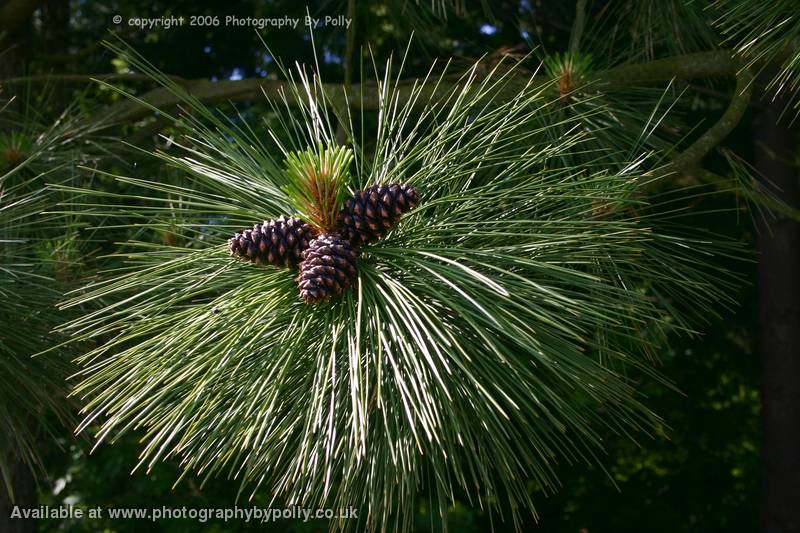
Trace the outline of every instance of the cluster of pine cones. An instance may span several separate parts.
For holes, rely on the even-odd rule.
[[[283,216],[260,224],[236,234],[228,240],[230,255],[255,263],[301,269],[297,280],[301,299],[307,303],[318,303],[341,294],[349,285],[356,273],[356,263],[361,245],[376,242],[395,226],[402,215],[417,205],[419,198],[418,191],[409,185],[390,184],[372,186],[357,193],[346,201],[339,213],[336,228],[317,228],[298,218]]]

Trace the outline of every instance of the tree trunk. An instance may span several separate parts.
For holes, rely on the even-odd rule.
[[[758,278],[759,290],[759,347],[761,363],[762,397],[762,481],[761,532],[766,533],[800,533],[800,289],[800,223],[776,214],[774,220],[760,223],[758,240],[759,260]],[[753,119],[754,164],[757,170],[777,187],[777,197],[795,207],[799,205],[798,173],[793,163],[798,148],[793,132],[786,126],[777,124],[777,118],[787,102],[764,95]]]
[[[30,533],[35,531],[35,521],[17,518],[10,518],[15,504],[21,508],[34,508],[37,504],[36,484],[30,468],[19,459],[16,454],[7,454],[5,458],[13,487],[14,495],[13,502],[4,483],[0,479],[0,532],[7,533]]]

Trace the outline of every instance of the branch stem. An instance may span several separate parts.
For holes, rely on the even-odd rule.
[[[673,160],[672,167],[676,172],[685,172],[700,164],[703,158],[716,146],[725,139],[738,124],[746,111],[751,99],[753,79],[748,70],[742,69],[736,74],[736,87],[727,108],[719,120],[677,157]]]
[[[681,55],[637,65],[625,65],[596,73],[595,77],[599,88],[611,89],[667,82],[673,79],[682,79],[686,80],[706,77],[735,75],[739,67],[728,50]],[[185,82],[185,89],[202,103],[213,103],[223,101],[240,101],[258,98],[263,94],[269,97],[278,97],[286,85],[283,81],[258,79],[230,80],[215,82],[203,79]],[[135,102],[120,102],[101,112],[102,118],[111,118],[116,122],[129,122],[138,120],[150,114],[151,110]],[[180,102],[180,98],[163,88],[158,88],[141,95],[142,100],[162,109],[172,108]],[[351,104],[368,109],[378,109],[378,90],[377,84],[364,84],[364,99],[352,99]],[[344,103],[343,86],[335,84],[323,84],[324,89],[333,103]],[[411,91],[414,81],[408,80],[400,83],[400,99],[405,98]],[[453,82],[441,82],[434,91],[444,94],[453,89]],[[548,83],[549,77],[537,76],[532,85]],[[422,97],[433,96],[434,89],[426,88]],[[288,96],[291,91],[284,91]]]

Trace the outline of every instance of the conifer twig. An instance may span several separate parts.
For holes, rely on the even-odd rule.
[[[678,79],[686,80],[707,77],[735,75],[738,67],[729,50],[680,55],[636,65],[626,65],[595,73],[598,86],[605,89],[653,84]],[[284,81],[256,79],[213,81],[207,80],[197,80],[186,82],[185,89],[200,102],[211,103],[226,101],[240,101],[258,98],[263,94],[279,101],[288,84]],[[126,101],[113,104],[101,111],[93,120],[110,120],[116,123],[134,122],[150,114],[151,110],[137,102]],[[141,100],[161,109],[172,108],[181,101],[180,97],[165,88],[158,88],[141,95]],[[366,109],[376,109],[379,101],[379,89],[377,85],[364,83],[364,96],[351,104]],[[339,84],[322,84],[323,88],[333,104],[344,104],[344,88]],[[398,98],[403,102],[413,93],[414,79],[398,83]],[[435,91],[444,95],[454,88],[455,82],[444,80],[434,87],[425,87],[426,92]],[[550,79],[546,76],[536,76],[531,83],[532,86],[548,83]],[[289,103],[294,103],[290,94],[286,93]]]
[[[678,156],[673,160],[672,167],[679,172],[683,172],[699,164],[705,155],[726,138],[739,123],[746,110],[752,96],[752,75],[745,68],[737,72],[735,89],[728,107],[718,121]]]

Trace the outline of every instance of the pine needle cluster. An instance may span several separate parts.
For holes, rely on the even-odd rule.
[[[74,369],[63,349],[42,355],[54,342],[51,328],[66,318],[55,309],[77,268],[74,220],[69,214],[55,214],[57,204],[64,196],[51,190],[50,185],[70,185],[77,156],[73,149],[90,132],[78,126],[69,109],[52,124],[39,123],[29,107],[22,108],[27,115],[21,117],[6,108],[7,102],[0,102],[0,117],[11,130],[0,134],[0,204],[0,420],[3,430],[0,440],[0,482],[13,500],[15,496],[11,462],[22,462],[39,474],[42,470],[41,452],[43,439],[55,440],[75,425],[73,407],[66,398],[68,390],[66,379]]]
[[[89,346],[79,360],[83,368],[75,392],[86,416],[79,429],[95,428],[98,443],[135,431],[142,432],[141,466],[172,458],[207,479],[222,475],[241,479],[242,498],[261,490],[282,501],[306,506],[361,507],[360,522],[333,523],[336,528],[411,528],[415,498],[425,489],[442,514],[452,501],[463,498],[511,521],[534,509],[533,493],[556,490],[555,462],[595,462],[602,449],[601,427],[639,437],[663,431],[663,422],[647,408],[637,390],[640,380],[660,379],[651,367],[653,352],[668,331],[692,332],[691,317],[716,312],[731,285],[731,276],[715,265],[715,256],[735,253],[730,243],[683,229],[673,209],[657,209],[636,192],[639,184],[653,179],[646,171],[647,154],[586,154],[585,143],[594,135],[581,128],[581,113],[565,116],[550,87],[519,82],[515,65],[477,78],[477,65],[447,89],[445,72],[422,79],[401,94],[390,61],[378,79],[379,109],[374,115],[355,102],[337,108],[317,77],[302,69],[285,73],[292,83],[282,102],[272,102],[267,132],[257,132],[245,121],[229,121],[198,102],[136,55],[131,61],[182,99],[183,114],[172,117],[188,141],[156,156],[186,176],[186,183],[171,185],[140,177],[113,177],[138,189],[126,199],[91,191],[72,205],[86,214],[141,228],[179,217],[190,242],[184,245],[132,241],[119,251],[120,265],[64,302],[64,309],[95,302],[99,307],[60,328]],[[298,300],[293,275],[284,269],[255,267],[228,257],[226,240],[232,232],[258,221],[297,211],[323,227],[336,217],[333,209],[316,209],[368,186],[401,182],[424,192],[424,201],[382,239],[362,247],[353,290],[322,306],[309,306]],[[348,145],[331,149],[341,128]],[[579,167],[569,164],[577,154],[590,162]],[[320,185],[315,175],[333,178]]]

